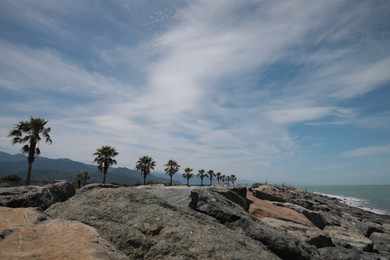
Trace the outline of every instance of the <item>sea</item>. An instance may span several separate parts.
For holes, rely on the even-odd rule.
[[[351,206],[356,207],[379,214],[385,214],[390,215],[390,185],[334,185],[330,186],[307,186],[303,188],[313,192],[322,194],[330,197],[334,197],[339,199],[343,202]]]

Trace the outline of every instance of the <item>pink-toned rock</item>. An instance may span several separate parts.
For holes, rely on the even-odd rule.
[[[101,237],[94,228],[81,223],[81,222],[57,219],[53,219],[41,221],[44,214],[31,208],[15,209],[0,207],[0,259],[100,259],[128,259],[126,255],[117,249],[110,243]]]
[[[35,224],[47,219],[46,215],[42,212],[36,209],[32,208],[16,208],[0,207],[0,231],[9,228],[16,226],[24,225]]]
[[[283,207],[277,206],[265,200],[261,200],[256,197],[250,192],[248,192],[247,197],[251,202],[249,208],[249,212],[256,217],[261,219],[266,217],[279,219],[296,223],[311,227],[314,227],[314,224],[310,221],[303,215],[291,209]]]

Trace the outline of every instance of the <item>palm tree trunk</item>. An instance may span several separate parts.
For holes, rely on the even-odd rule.
[[[172,179],[173,175],[170,175],[170,181],[169,185],[172,186]]]
[[[144,177],[143,185],[146,185],[146,174],[145,172],[143,177]]]
[[[103,182],[104,185],[106,182],[106,175],[107,171],[104,171]]]
[[[187,186],[189,186],[189,179],[187,177]]]
[[[32,161],[31,163],[29,159],[28,168],[28,169],[26,181],[25,185],[31,185],[32,173],[32,166],[33,162]]]
[[[201,186],[203,186],[203,178],[201,178]]]

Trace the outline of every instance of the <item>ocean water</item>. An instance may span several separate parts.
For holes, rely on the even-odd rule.
[[[327,196],[339,198],[345,203],[351,206],[358,207],[379,214],[386,214],[390,215],[390,185],[336,185],[332,186],[309,186],[305,187],[308,191],[317,192]]]

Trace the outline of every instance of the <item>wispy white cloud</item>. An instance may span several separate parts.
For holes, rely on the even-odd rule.
[[[42,47],[32,44],[0,40],[0,93],[33,93],[30,98],[8,100],[4,106],[8,111],[18,111],[6,121],[19,120],[21,115],[30,113],[48,115],[57,139],[48,150],[53,154],[88,161],[94,149],[103,144],[114,145],[120,152],[119,164],[127,166],[141,154],[151,154],[161,164],[172,157],[192,167],[217,168],[222,171],[243,171],[248,177],[266,169],[272,172],[272,166],[294,154],[301,145],[289,128],[302,123],[316,125],[341,123],[355,126],[360,119],[366,118],[368,122],[379,122],[360,112],[355,106],[346,105],[344,101],[359,97],[388,83],[390,79],[387,70],[390,65],[387,48],[382,46],[390,40],[382,35],[366,35],[372,24],[371,12],[378,13],[378,17],[383,17],[378,7],[367,8],[368,4],[339,1],[335,3],[304,1],[273,2],[265,1],[170,1],[165,7],[159,2],[148,1],[114,2],[107,10],[103,5],[77,2],[73,7],[65,2],[53,3],[49,1],[42,4],[31,3],[25,7],[16,3],[2,4],[10,10],[5,18],[46,35],[48,40],[57,43]],[[112,30],[88,30],[88,23],[111,26]],[[82,18],[85,23],[79,29],[73,20],[76,14],[85,14]],[[72,46],[64,52],[59,38]],[[381,126],[386,125],[387,112],[383,112]],[[102,20],[94,21],[98,15]],[[81,45],[82,51],[75,51]],[[369,46],[383,47],[374,49]]]
[[[49,49],[40,49],[36,50],[26,46],[13,45],[3,41],[0,41],[1,54],[0,59],[0,67],[2,70],[1,76],[4,84],[0,86],[19,91],[33,90],[49,91],[57,93],[72,94],[79,96],[114,95],[119,96],[131,90],[124,84],[113,78],[89,71],[65,59],[58,53]]]
[[[356,149],[342,153],[342,156],[345,157],[349,158],[358,157],[363,157],[377,155],[386,155],[390,154],[390,144],[386,144],[388,145],[376,146],[372,146],[364,147]]]

